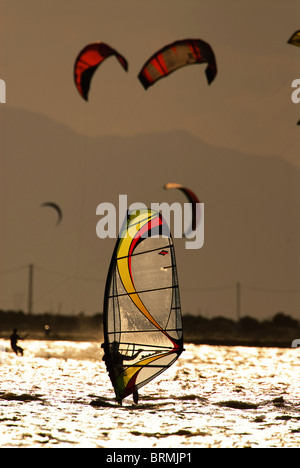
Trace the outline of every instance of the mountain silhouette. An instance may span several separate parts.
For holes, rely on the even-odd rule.
[[[236,283],[241,282],[241,313],[259,318],[267,317],[281,310],[299,318],[299,286],[300,192],[300,169],[277,157],[253,155],[211,145],[184,131],[144,134],[125,137],[116,135],[95,138],[81,134],[42,115],[5,105],[0,108],[1,203],[1,271],[31,263],[35,264],[34,295],[34,310],[38,312],[61,309],[64,313],[93,312],[101,311],[106,276],[115,239],[99,239],[96,235],[96,207],[103,202],[113,203],[118,208],[119,194],[128,195],[128,204],[138,201],[148,205],[153,202],[186,202],[183,194],[175,190],[164,191],[163,187],[166,182],[178,182],[191,188],[205,205],[205,243],[201,250],[185,250],[185,239],[175,239],[183,312],[236,317]],[[14,308],[17,302],[26,309],[27,273],[25,269],[1,277],[0,309]],[[40,204],[47,199],[60,204],[64,214],[63,222],[57,227],[48,210],[40,210]]]

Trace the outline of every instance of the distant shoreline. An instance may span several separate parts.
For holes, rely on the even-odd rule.
[[[300,325],[298,321],[280,311],[271,320],[259,321],[251,317],[244,317],[237,322],[224,317],[217,317],[210,319],[199,316],[184,315],[183,320],[184,342],[198,345],[227,346],[262,347],[291,348],[293,340],[300,339]],[[53,315],[48,313],[42,314],[26,314],[21,311],[0,311],[0,338],[9,340],[13,328],[17,328],[19,334],[21,338],[26,335],[28,340],[70,341],[103,342],[102,314],[98,313],[92,316],[86,316],[82,313],[76,316]]]
[[[276,348],[291,348],[292,341],[273,341],[265,340],[267,341],[255,340],[235,340],[225,339],[221,340],[211,339],[196,339],[192,341],[187,340],[186,343],[198,345],[218,346],[231,347],[243,347]]]
[[[244,339],[233,339],[226,337],[217,339],[208,337],[204,338],[194,338],[184,337],[184,344],[204,345],[211,346],[236,347],[281,348],[291,348],[292,341],[262,339],[258,340]],[[55,335],[48,337],[45,336],[41,333],[32,333],[24,340],[20,340],[24,342],[33,340],[42,341],[57,341],[88,342],[101,344],[104,340],[102,335],[96,338],[95,334],[83,333],[79,333]],[[0,332],[0,339],[9,340],[10,333]]]

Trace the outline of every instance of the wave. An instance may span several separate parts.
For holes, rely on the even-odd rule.
[[[135,436],[152,437],[159,439],[161,438],[165,438],[173,436],[178,436],[187,438],[191,437],[202,436],[207,436],[208,434],[207,432],[196,430],[197,431],[193,431],[186,429],[181,429],[175,432],[167,432],[161,433],[163,432],[148,433],[136,431],[130,431],[131,434]]]
[[[102,352],[99,344],[94,342],[79,342],[81,343],[64,341],[60,342],[43,341],[41,342],[33,341],[28,347],[24,349],[24,355],[30,354],[33,357],[45,359],[61,359],[66,360],[70,359],[75,360],[101,361],[102,356]]]
[[[106,408],[111,407],[115,408],[117,407],[121,407],[118,403],[114,402],[115,403],[108,401],[108,399],[101,398],[97,398],[99,399],[93,400],[90,403],[91,406],[98,408]]]
[[[249,403],[244,401],[230,400],[228,401],[223,401],[216,403],[218,406],[236,409],[257,409],[259,405],[260,404],[254,403]]]
[[[2,393],[0,394],[0,398],[1,400],[12,401],[31,402],[34,401],[44,401],[41,397],[41,395],[27,394],[28,393],[18,394],[20,395],[12,393],[8,392],[10,393]]]
[[[162,396],[147,395],[149,396],[142,396],[143,400],[157,401],[157,400],[161,401],[162,400],[167,400],[171,401],[175,400],[180,401],[193,401],[197,400],[203,402],[203,403],[207,403],[207,399],[196,394],[178,395],[173,395],[175,394],[167,396],[160,395]]]

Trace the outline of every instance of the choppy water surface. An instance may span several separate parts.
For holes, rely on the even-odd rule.
[[[25,357],[16,357],[9,349],[9,341],[0,340],[0,366],[1,372],[0,395],[0,447],[95,447],[118,448],[151,447],[164,448],[200,447],[300,447],[300,399],[299,380],[300,348],[287,349],[267,348],[223,347],[187,345],[178,362],[157,379],[141,389],[139,405],[134,405],[131,398],[126,399],[121,407],[115,403],[113,391],[103,363],[100,345],[96,343],[52,341],[24,341]]]

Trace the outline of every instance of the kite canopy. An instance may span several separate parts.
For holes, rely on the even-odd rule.
[[[298,46],[300,47],[300,30],[297,31],[292,35],[288,41],[288,43],[293,45]]]
[[[165,184],[164,189],[178,189],[182,191],[185,195],[192,206],[192,230],[195,231],[199,222],[200,219],[199,214],[197,208],[197,204],[201,203],[200,201],[194,192],[188,188],[183,186],[183,185],[176,183],[169,183]]]
[[[96,42],[88,45],[81,51],[76,59],[74,67],[74,81],[80,95],[86,100],[88,100],[88,96],[91,80],[99,65],[109,56],[114,55],[126,71],[128,70],[128,64],[126,59],[113,48],[103,42]]]
[[[217,73],[217,67],[214,53],[210,45],[202,40],[198,39],[186,39],[176,41],[164,47],[157,52],[150,58],[146,62],[139,73],[138,77],[145,89],[154,84],[155,82],[182,67],[193,64],[209,63],[205,71],[208,83],[209,85],[213,81]]]
[[[135,212],[128,212],[114,250],[106,283],[103,314],[104,326],[104,359],[118,401],[122,402],[124,398],[132,394],[163,372],[175,362],[183,350],[183,342],[181,312],[177,274],[173,241],[166,222],[158,212],[146,209]]]
[[[61,223],[62,219],[62,211],[59,205],[53,202],[45,202],[40,205],[42,207],[49,207],[54,209],[55,210],[56,210],[58,216],[57,223],[55,224],[59,225]]]

